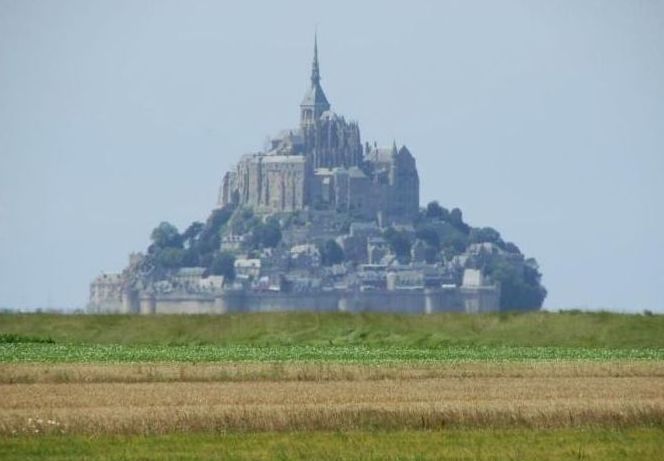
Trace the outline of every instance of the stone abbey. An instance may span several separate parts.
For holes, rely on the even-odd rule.
[[[513,244],[503,241],[495,230],[474,229],[463,222],[460,209],[446,210],[434,202],[420,209],[419,180],[415,159],[407,147],[384,147],[362,142],[359,125],[333,112],[321,84],[316,39],[309,86],[300,105],[299,126],[283,131],[267,142],[263,151],[243,155],[235,167],[222,177],[216,206],[205,223],[195,222],[182,233],[169,223],[162,223],[152,232],[152,243],[145,253],[132,253],[128,266],[120,273],[103,273],[90,284],[89,312],[142,313],[213,313],[300,310],[361,312],[366,311],[427,313],[451,311],[470,312],[495,311],[501,309],[501,287],[486,270],[499,261],[512,265],[516,271],[536,271]]]
[[[308,209],[347,212],[360,219],[379,219],[386,222],[410,222],[419,211],[419,179],[414,157],[405,146],[398,148],[395,143],[387,149],[362,143],[358,123],[348,121],[333,112],[321,85],[317,45],[315,40],[310,85],[300,105],[300,126],[283,132],[269,141],[268,151],[244,155],[234,170],[224,175],[219,196],[219,206],[247,206],[260,213],[290,212]]]

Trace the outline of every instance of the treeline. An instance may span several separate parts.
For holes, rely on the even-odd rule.
[[[447,261],[468,251],[469,245],[489,243],[499,251],[481,248],[476,254],[469,257],[465,264],[468,267],[480,269],[494,281],[501,283],[501,309],[521,310],[541,307],[548,292],[540,281],[542,276],[535,258],[525,258],[516,244],[504,240],[498,231],[490,227],[475,228],[464,222],[461,210],[456,208],[449,211],[434,200],[422,210],[416,222],[416,238],[424,242],[431,254],[440,255]],[[397,245],[405,245],[403,236],[397,240]],[[406,248],[401,248],[402,254]]]
[[[187,267],[204,267],[207,275],[223,275],[230,278],[234,278],[234,256],[230,253],[220,251],[222,231],[234,215],[234,210],[229,207],[213,210],[211,214],[205,223],[197,222],[192,223],[181,235],[175,225],[167,222],[160,223],[151,233],[151,243],[147,251],[147,257],[160,271]]]

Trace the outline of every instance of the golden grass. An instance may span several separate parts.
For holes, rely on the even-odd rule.
[[[447,427],[510,427],[551,428],[593,426],[611,427],[664,426],[664,378],[660,364],[535,363],[531,364],[476,364],[378,367],[324,364],[271,364],[173,365],[13,365],[0,368],[3,383],[0,387],[0,434],[161,434],[175,432],[272,431],[389,429],[437,429]]]
[[[17,364],[0,364],[0,384],[41,383],[115,383],[168,382],[232,382],[255,381],[356,381],[389,379],[408,380],[435,378],[510,377],[517,378],[540,377],[638,377],[664,378],[664,362],[630,362],[626,361],[594,362],[539,362],[485,363],[407,364],[403,363],[378,365],[305,362],[295,363],[236,363],[184,364],[152,363],[130,364],[40,364],[27,363]]]

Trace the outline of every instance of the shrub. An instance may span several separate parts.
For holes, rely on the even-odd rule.
[[[29,336],[21,335],[10,333],[4,333],[0,335],[0,344],[17,343],[35,343],[50,344],[54,344],[55,342],[52,338],[48,337],[44,338],[35,336]]]

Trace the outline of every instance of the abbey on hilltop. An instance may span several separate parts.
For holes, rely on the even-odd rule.
[[[410,222],[419,211],[419,179],[414,158],[405,146],[398,148],[395,143],[387,149],[361,143],[359,124],[351,122],[333,112],[321,85],[317,46],[315,41],[310,83],[300,106],[300,127],[283,131],[270,141],[269,151],[243,155],[235,170],[224,175],[219,198],[219,205],[248,206],[260,213],[291,212],[311,208],[318,210],[331,209],[341,212],[349,212],[359,218],[372,219],[377,217],[388,222]]]
[[[375,143],[362,143],[359,126],[332,111],[321,82],[316,39],[309,86],[300,105],[299,126],[283,131],[269,141],[264,151],[243,155],[233,170],[223,175],[217,203],[206,222],[194,222],[181,233],[174,225],[163,221],[151,234],[152,242],[145,253],[131,253],[128,266],[120,273],[102,273],[91,283],[88,312],[151,313],[214,313],[287,310],[408,312],[427,313],[450,311],[471,312],[540,308],[546,294],[535,259],[525,258],[516,245],[505,241],[493,228],[474,228],[465,223],[460,209],[447,210],[435,201],[420,209],[419,178],[414,157],[405,146],[378,147]]]

